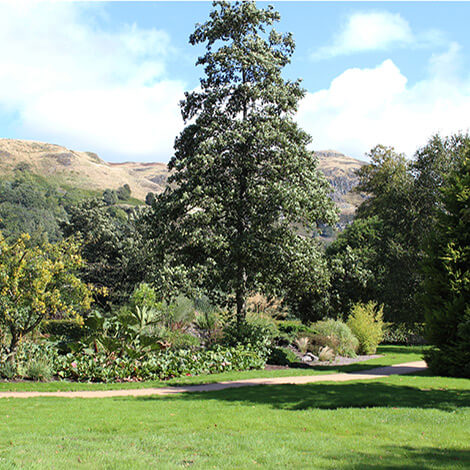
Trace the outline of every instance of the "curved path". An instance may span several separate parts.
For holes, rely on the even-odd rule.
[[[128,389],[116,390],[88,391],[24,392],[0,392],[0,398],[22,398],[45,397],[90,398],[100,398],[130,396],[169,395],[181,393],[194,392],[216,391],[231,388],[236,388],[248,386],[267,385],[296,384],[305,384],[319,382],[340,382],[373,379],[387,377],[391,375],[414,373],[423,371],[427,367],[425,361],[416,361],[384,367],[376,368],[359,372],[347,373],[339,373],[309,376],[282,377],[249,379],[221,382],[209,384],[159,388]]]

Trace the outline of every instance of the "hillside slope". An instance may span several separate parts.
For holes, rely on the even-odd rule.
[[[106,162],[100,158],[95,153],[70,150],[64,147],[57,145],[32,141],[8,139],[0,139],[0,175],[6,176],[19,168],[26,168],[31,171],[59,184],[64,184],[84,189],[103,190],[107,188],[116,189],[124,184],[129,184],[133,196],[143,200],[148,192],[160,193],[165,187],[168,174],[166,163],[141,163],[137,162],[111,163]],[[317,153],[319,161],[319,167],[333,186],[333,198],[338,204],[344,216],[352,215],[361,199],[359,195],[351,194],[351,189],[358,183],[354,171],[365,163],[361,161],[333,151],[321,151]]]

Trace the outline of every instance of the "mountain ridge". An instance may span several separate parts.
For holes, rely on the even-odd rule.
[[[148,192],[161,193],[165,188],[168,175],[167,164],[158,162],[107,162],[93,152],[75,151],[60,145],[27,140],[0,138],[0,176],[6,176],[19,169],[26,169],[60,184],[65,184],[85,189],[100,191],[108,188],[115,189],[125,184],[129,185],[135,198],[143,200]],[[316,151],[319,168],[326,176],[333,188],[332,197],[339,205],[343,218],[351,216],[361,199],[360,195],[351,192],[358,181],[354,171],[367,163],[333,150]]]

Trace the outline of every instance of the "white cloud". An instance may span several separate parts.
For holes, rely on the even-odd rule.
[[[453,69],[447,69],[447,73],[436,69],[436,65],[444,63],[458,52],[455,46],[451,46],[450,50],[440,56],[432,56],[429,76],[413,85],[409,85],[406,77],[390,59],[371,69],[349,69],[334,79],[329,88],[308,94],[301,104],[298,115],[298,121],[303,128],[312,135],[314,148],[321,149],[333,148],[356,157],[361,157],[373,147],[378,144],[390,145],[410,156],[435,133],[446,135],[470,129],[470,78],[458,78]]]
[[[171,156],[174,137],[182,127],[178,104],[183,95],[185,84],[179,81],[165,79],[165,65],[168,54],[172,52],[169,36],[163,31],[152,29],[142,29],[135,25],[124,25],[117,30],[105,31],[97,25],[96,19],[102,12],[99,6],[73,3],[0,3],[0,109],[16,112],[19,117],[18,127],[25,137],[50,141],[83,150],[97,151],[104,158],[117,158],[165,160]]]
[[[407,21],[398,14],[394,14],[389,12],[361,12],[350,15],[344,27],[338,34],[330,45],[322,47],[311,56],[316,59],[328,58],[358,52],[377,50],[384,50],[388,48],[392,45],[397,45],[410,44],[413,40],[413,35],[410,27]]]

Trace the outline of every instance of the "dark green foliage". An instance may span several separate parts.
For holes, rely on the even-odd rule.
[[[288,366],[295,363],[299,362],[299,359],[295,353],[291,349],[284,347],[273,347],[266,363],[273,365]]]
[[[283,281],[284,304],[289,307],[291,314],[305,322],[316,321],[323,318],[328,313],[329,303],[330,273],[328,269],[327,260],[324,254],[324,249],[319,242],[311,238],[298,237],[290,247],[290,254],[282,277]]]
[[[470,149],[461,148],[464,154],[460,167],[456,168],[442,189],[442,208],[437,214],[437,226],[427,248],[424,269],[425,280],[422,300],[425,311],[427,339],[434,346],[426,355],[426,360],[433,371],[443,375],[470,377]]]
[[[331,279],[330,297],[331,313],[333,317],[344,317],[356,302],[365,299],[371,299],[377,296],[380,289],[378,272],[380,268],[377,244],[380,239],[381,227],[381,220],[375,216],[363,219],[359,218],[349,225],[327,249],[327,253]]]
[[[223,332],[223,344],[230,346],[234,346],[239,344],[252,346],[268,354],[275,338],[278,336],[279,332],[274,321],[268,318],[253,316],[250,316],[242,322],[233,321],[225,325]]]
[[[382,344],[409,345],[422,345],[426,343],[424,337],[424,323],[407,324],[405,323],[384,323],[384,335]]]
[[[71,205],[84,198],[89,197],[89,193],[78,189],[59,187],[49,182],[44,178],[25,171],[17,171],[11,180],[0,180],[0,229],[6,238],[11,239],[18,238],[23,232],[31,235],[34,242],[40,243],[46,241],[54,242],[62,239],[59,222],[67,219],[67,208]]]
[[[116,191],[111,189],[105,189],[102,197],[103,201],[109,206],[116,204],[118,201],[118,196]]]
[[[122,201],[126,201],[130,198],[131,194],[131,190],[129,185],[127,184],[122,185],[124,186],[119,187],[116,191],[117,198]]]
[[[281,333],[285,333],[291,335],[295,338],[301,333],[310,331],[310,328],[302,322],[295,320],[278,320],[277,323],[277,328]]]
[[[320,222],[333,223],[336,217],[328,183],[318,170],[315,156],[307,148],[311,138],[297,126],[294,116],[304,92],[299,83],[284,80],[281,73],[293,54],[294,44],[291,34],[281,35],[271,27],[280,17],[271,6],[259,10],[253,2],[215,2],[208,22],[197,26],[189,41],[194,45],[206,43],[206,53],[196,62],[206,70],[199,91],[188,92],[181,105],[183,118],[188,124],[175,142],[175,155],[170,162],[170,184],[154,205],[150,221],[156,248],[154,256],[160,266],[158,278],[166,283],[169,291],[191,284],[236,307],[238,321],[242,323],[246,313],[246,299],[252,293],[280,294],[291,265],[300,257],[307,266],[312,266],[317,258],[314,248],[305,248],[299,238],[296,227],[314,227]]]
[[[75,320],[63,319],[58,320],[45,320],[41,323],[40,328],[41,333],[62,339],[70,341],[76,341],[83,337],[86,333],[85,328],[82,323],[80,323]]]
[[[156,198],[155,193],[151,192],[148,192],[145,199],[145,203],[150,206],[154,203]]]
[[[423,247],[436,225],[436,215],[442,205],[439,194],[451,170],[459,165],[462,157],[462,150],[470,146],[470,138],[466,135],[457,135],[447,138],[433,137],[428,144],[417,152],[414,161],[408,161],[392,149],[381,146],[374,148],[369,155],[372,162],[359,170],[360,185],[356,188],[369,196],[360,206],[355,220],[327,250],[331,272],[331,311],[334,316],[346,314],[356,301],[366,302],[372,300],[384,305],[384,317],[386,321],[412,324],[424,320],[418,300],[423,278],[419,267],[423,258]]]
[[[145,278],[147,273],[146,246],[139,228],[140,208],[126,209],[122,217],[117,217],[113,207],[109,207],[103,202],[93,198],[68,208],[69,220],[61,225],[65,236],[74,236],[80,238],[82,245],[82,255],[86,262],[82,275],[84,280],[97,286],[106,287],[109,291],[108,296],[101,296],[97,299],[102,306],[111,303],[121,304],[126,301],[136,285]]]

